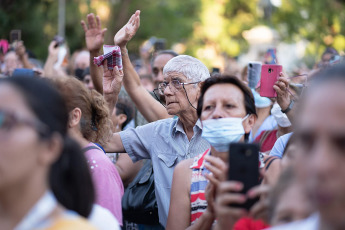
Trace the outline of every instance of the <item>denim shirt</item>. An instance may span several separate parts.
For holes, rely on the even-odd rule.
[[[201,137],[202,129],[199,119],[193,128],[194,134],[190,141],[189,141],[182,124],[179,119],[170,118],[150,123],[146,125],[120,132],[120,136],[124,147],[126,151],[134,162],[142,159],[151,158],[153,166],[155,182],[155,190],[158,207],[160,223],[165,227],[166,226],[169,209],[172,180],[174,169],[177,163],[185,159],[192,158],[205,151],[210,147],[209,143]]]

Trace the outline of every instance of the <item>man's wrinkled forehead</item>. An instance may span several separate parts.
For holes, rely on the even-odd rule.
[[[187,80],[187,77],[183,74],[179,72],[175,71],[173,72],[168,72],[164,74],[164,79],[165,81],[173,79],[186,80]]]

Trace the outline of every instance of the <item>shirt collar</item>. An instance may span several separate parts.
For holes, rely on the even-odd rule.
[[[176,134],[178,132],[185,133],[182,122],[181,121],[178,117],[173,127],[173,134]],[[202,126],[200,120],[199,118],[193,128],[194,132],[195,130],[196,132],[195,127],[198,127],[198,129],[202,130]]]

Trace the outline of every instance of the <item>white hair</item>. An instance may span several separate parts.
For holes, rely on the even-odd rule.
[[[163,71],[163,75],[166,75],[167,73],[174,72],[180,73],[184,75],[187,79],[191,79],[194,82],[200,81],[204,81],[211,76],[210,75],[208,68],[199,60],[193,57],[186,55],[179,55],[169,60],[164,67]]]

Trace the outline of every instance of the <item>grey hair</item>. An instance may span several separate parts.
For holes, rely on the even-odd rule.
[[[183,74],[187,79],[191,79],[194,82],[200,81],[204,81],[211,76],[210,75],[208,68],[199,60],[193,57],[186,55],[180,55],[171,59],[170,59],[164,67],[163,71],[163,75],[165,75],[171,72],[175,72]]]

